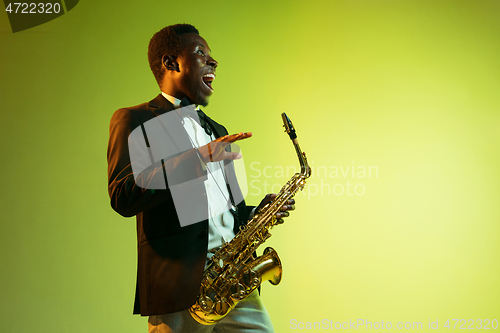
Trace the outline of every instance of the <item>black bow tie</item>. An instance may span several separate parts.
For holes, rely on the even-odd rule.
[[[207,135],[211,136],[212,134],[212,130],[209,123],[208,123],[206,119],[206,114],[205,116],[204,112],[200,109],[197,110],[200,126],[202,126],[203,127]],[[191,104],[187,98],[185,98],[181,100],[180,106],[182,107],[191,105]]]
[[[207,121],[206,116],[202,110],[200,108],[198,111],[198,116],[200,120],[200,125],[204,128],[207,135],[211,136],[212,134],[212,130],[209,123]]]

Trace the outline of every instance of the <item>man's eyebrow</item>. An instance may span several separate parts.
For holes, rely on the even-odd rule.
[[[201,47],[205,48],[205,45],[201,44],[196,45],[198,46],[202,46]],[[209,48],[208,49],[211,53],[211,49]]]

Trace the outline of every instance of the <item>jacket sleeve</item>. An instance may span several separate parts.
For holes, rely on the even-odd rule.
[[[171,175],[179,182],[187,181],[198,178],[202,181],[206,178],[206,174],[199,159],[197,150],[193,148],[177,155],[150,165],[139,173],[133,171],[129,143],[129,137],[133,130],[142,125],[134,112],[128,109],[119,109],[113,114],[110,125],[110,134],[107,153],[108,169],[108,190],[112,208],[121,215],[125,217],[130,217],[154,207],[165,201],[171,199],[171,194],[168,188],[167,175]],[[148,156],[148,148],[144,145],[133,146],[134,152],[141,151],[142,156]],[[161,183],[165,184],[162,189],[151,185]],[[133,154],[135,160],[138,154]]]

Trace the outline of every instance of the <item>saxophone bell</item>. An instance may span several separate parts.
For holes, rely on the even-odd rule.
[[[252,266],[251,270],[258,273],[258,276],[260,276],[260,282],[267,281],[274,285],[278,285],[280,283],[282,276],[282,267],[280,259],[276,251],[272,247],[267,247],[261,256],[257,258],[252,262]]]

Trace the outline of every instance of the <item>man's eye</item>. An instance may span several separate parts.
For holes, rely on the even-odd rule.
[[[198,50],[198,52],[201,56],[205,56],[204,52],[202,50]]]

